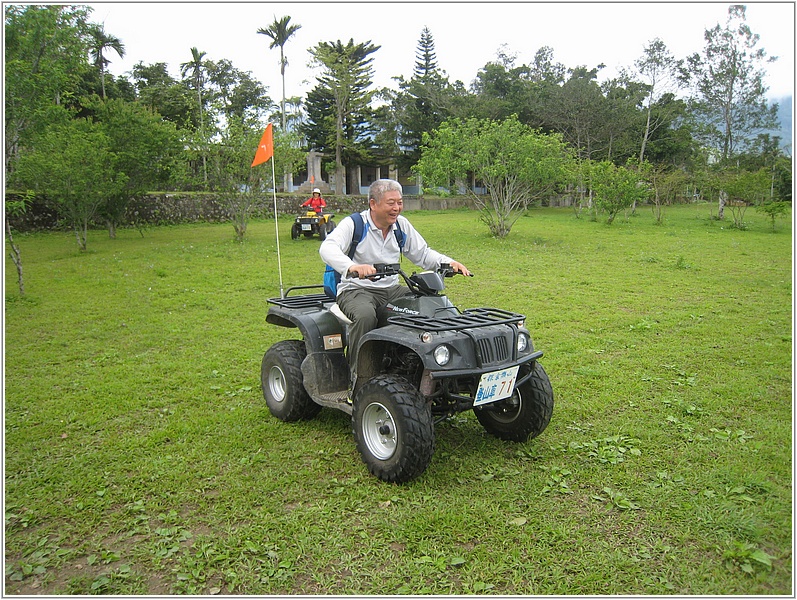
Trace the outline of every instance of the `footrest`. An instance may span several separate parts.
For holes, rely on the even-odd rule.
[[[315,401],[323,406],[339,409],[351,415],[352,413],[352,405],[348,403],[348,390],[343,390],[345,391],[327,393],[314,398]]]

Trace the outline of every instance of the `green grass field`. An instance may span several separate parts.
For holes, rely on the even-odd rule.
[[[424,476],[404,487],[384,483],[369,475],[357,454],[347,414],[326,409],[312,421],[286,424],[270,416],[258,381],[262,355],[271,344],[296,333],[266,324],[267,298],[280,295],[273,221],[251,222],[244,245],[235,244],[231,224],[123,230],[115,241],[102,231],[90,232],[87,253],[79,254],[72,233],[20,234],[27,296],[20,298],[11,259],[5,265],[5,594],[522,594],[792,594],[792,233],[790,220],[779,221],[775,233],[764,217],[750,208],[745,232],[711,218],[712,206],[668,207],[663,225],[655,225],[649,207],[612,225],[576,218],[570,209],[535,209],[519,220],[506,240],[492,239],[474,211],[407,214],[431,245],[468,265],[476,277],[447,279],[449,297],[459,307],[495,306],[524,313],[557,399],[551,424],[540,437],[522,445],[489,438],[470,412],[436,427],[436,452]],[[290,241],[288,216],[279,224],[284,287],[321,282],[318,238]]]

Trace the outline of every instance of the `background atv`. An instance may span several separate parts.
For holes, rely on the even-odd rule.
[[[325,240],[327,234],[333,231],[335,227],[334,219],[334,214],[330,213],[317,213],[313,210],[309,210],[303,215],[297,216],[295,221],[291,229],[291,238],[295,240],[299,238],[302,234],[306,237],[311,237],[315,234],[319,235],[321,241]]]
[[[352,415],[353,432],[360,455],[372,474],[387,482],[408,482],[426,470],[434,450],[434,425],[459,412],[473,410],[484,430],[501,439],[521,442],[538,435],[549,425],[555,400],[549,379],[538,359],[544,354],[535,349],[523,315],[494,308],[456,309],[443,294],[443,278],[455,275],[450,265],[442,265],[439,271],[407,275],[396,265],[376,265],[378,278],[394,274],[401,274],[408,287],[408,295],[388,305],[379,318],[379,326],[362,337],[358,354],[357,379],[352,394],[352,403],[348,403],[349,369],[344,352],[346,319],[333,300],[321,292],[291,296],[291,292],[323,287],[300,286],[287,289],[284,298],[271,298],[267,323],[298,329],[303,339],[280,341],[265,352],[261,368],[261,385],[270,413],[285,422],[313,418],[324,406],[336,408]]]

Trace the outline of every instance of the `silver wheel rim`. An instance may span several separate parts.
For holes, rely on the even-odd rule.
[[[286,390],[285,378],[281,369],[277,366],[273,366],[270,370],[268,376],[268,386],[271,397],[277,402],[280,403],[285,400]]]
[[[517,419],[518,416],[522,407],[522,397],[518,389],[513,395],[500,403],[500,410],[493,412],[493,419],[498,422],[505,423],[510,423]]]
[[[365,443],[370,453],[379,460],[387,460],[395,453],[397,445],[397,438],[396,427],[391,414],[383,404],[373,403],[367,406],[363,412],[362,425],[362,432]]]

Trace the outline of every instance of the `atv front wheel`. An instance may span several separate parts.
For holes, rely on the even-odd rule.
[[[423,473],[431,460],[434,449],[434,429],[430,404],[425,401],[416,388],[403,378],[389,375],[380,375],[371,379],[361,387],[354,398],[352,420],[354,437],[362,459],[372,474],[384,481],[398,483],[410,481]]]
[[[535,362],[532,368],[525,364],[519,371],[518,378],[522,378],[531,372],[531,377],[517,389],[509,398],[490,404],[474,408],[477,419],[487,432],[501,439],[509,441],[522,442],[535,437],[544,431],[551,419],[554,405],[554,398],[551,383],[541,364]]]
[[[304,342],[297,340],[278,341],[265,353],[261,366],[261,383],[264,397],[271,414],[280,420],[288,422],[311,419],[321,410],[321,406],[312,401],[304,388],[301,369],[301,365],[306,355],[306,348]]]
[[[323,222],[321,222],[318,226],[318,231],[321,242],[325,240],[327,235],[327,224]]]
[[[300,224],[296,223],[294,223],[291,228],[291,239],[295,240],[299,238],[301,233],[301,228]]]

